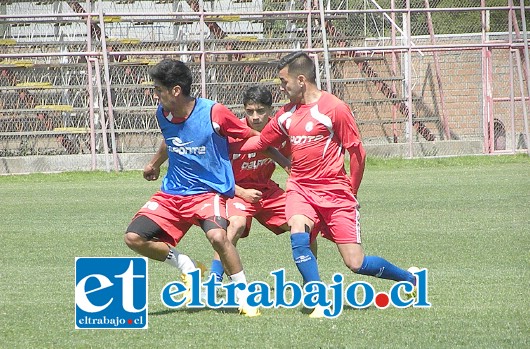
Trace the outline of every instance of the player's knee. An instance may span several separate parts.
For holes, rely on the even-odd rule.
[[[361,269],[363,260],[362,258],[351,258],[347,260],[344,260],[345,265],[352,271],[355,273],[356,273]]]
[[[244,232],[247,225],[243,224],[235,223],[233,227],[231,228],[229,232],[227,232],[228,237],[233,244],[236,244],[239,239],[240,239]]]
[[[207,237],[213,247],[216,251],[224,249],[226,243],[230,243],[227,237],[227,234],[225,230],[219,229],[212,229],[207,232]]]
[[[142,246],[146,241],[145,239],[136,233],[132,232],[127,232],[124,236],[124,241],[125,243],[130,249],[135,250]]]

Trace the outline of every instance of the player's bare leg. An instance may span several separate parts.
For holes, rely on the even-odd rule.
[[[154,260],[166,262],[178,269],[184,274],[186,274],[194,270],[196,265],[188,256],[180,253],[174,248],[169,245],[165,242],[155,240],[156,237],[165,233],[159,225],[147,216],[139,215],[131,222],[124,237],[125,244],[131,249],[139,254]]]
[[[230,241],[236,246],[239,239],[242,235],[247,225],[247,221],[251,220],[253,218],[249,217],[237,216],[233,216],[229,218],[230,225],[227,228],[227,236]]]
[[[195,262],[188,256],[177,251],[176,248],[170,246],[164,242],[147,240],[147,239],[134,232],[127,232],[125,235],[124,240],[127,246],[134,251],[141,255],[157,261],[166,262],[179,270],[183,274],[187,274],[193,271],[198,266],[203,272],[205,268],[200,262]]]
[[[247,223],[247,217],[239,216],[233,216],[229,218],[229,224],[227,228],[227,236],[234,246],[237,246],[237,243],[244,231]],[[211,270],[209,274],[214,276],[218,282],[221,282],[225,271],[218,253],[214,250],[214,256],[212,261],[212,265]],[[248,219],[252,219],[249,216]]]
[[[133,232],[127,232],[124,237],[124,241],[127,246],[132,250],[141,255],[152,259],[160,261],[164,261],[169,252],[170,248],[166,243],[157,241],[150,241]]]
[[[362,246],[359,244],[349,243],[351,244],[337,244],[337,247],[341,255],[345,265],[351,270],[355,273],[357,273],[361,267],[364,257],[364,252]]]
[[[416,281],[415,276],[408,271],[400,268],[389,262],[383,258],[378,256],[366,256],[361,245],[354,243],[347,244],[336,244],[346,266],[355,273],[386,279],[397,281],[407,281],[415,285]]]
[[[212,246],[217,253],[225,268],[228,275],[237,274],[243,270],[239,256],[239,255],[235,247],[228,238],[225,230],[221,228],[217,228],[215,229],[211,229],[205,233]]]
[[[246,285],[247,283],[246,277],[243,270],[239,255],[235,247],[228,238],[225,230],[221,228],[214,228],[207,231],[206,235],[212,246],[217,253],[223,265],[226,269],[226,272],[230,279],[235,283],[242,283]],[[259,309],[250,307],[246,303],[246,299],[248,295],[248,291],[245,285],[245,290],[236,289],[236,297],[240,305],[239,309],[241,313],[246,316],[251,317],[260,315]]]
[[[188,290],[184,295],[188,302],[191,301],[191,280],[188,275],[191,272],[197,268],[201,269],[201,274],[207,269],[201,262],[195,262],[188,256],[179,252],[173,247],[170,246],[164,242],[156,241],[152,241],[145,238],[134,232],[127,232],[124,237],[124,241],[129,248],[141,255],[157,261],[165,262],[180,271],[182,280],[187,286]]]

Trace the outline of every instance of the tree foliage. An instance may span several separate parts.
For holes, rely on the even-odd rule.
[[[474,10],[462,10],[466,8],[477,8],[481,6],[481,0],[429,0],[429,8],[454,8],[454,11],[431,11],[431,17],[435,34],[450,34],[481,33],[483,25],[482,20],[482,11]],[[337,33],[341,33],[350,37],[367,37],[390,36],[390,22],[380,13],[356,13],[348,15],[348,19],[343,21],[333,21],[333,26],[337,29]],[[324,7],[334,10],[361,10],[365,9],[372,10],[376,9],[374,2],[382,8],[387,10],[391,9],[391,0],[324,0]],[[412,11],[411,18],[411,29],[412,35],[428,35],[427,12],[414,12],[414,9],[425,9],[425,0],[409,0]],[[508,10],[489,10],[489,32],[508,32]],[[294,1],[263,0],[263,11],[303,10],[306,0]],[[283,34],[286,29],[286,20],[276,20],[266,22],[264,27],[267,34],[273,38]],[[485,6],[490,7],[508,7],[508,0],[485,0]],[[522,30],[520,6],[520,0],[513,0],[518,26]],[[394,0],[395,9],[406,9],[406,0]],[[398,26],[402,29],[404,17],[401,13],[397,13],[395,19]],[[530,14],[526,14],[527,27],[530,31]],[[315,6],[318,2],[311,1]]]

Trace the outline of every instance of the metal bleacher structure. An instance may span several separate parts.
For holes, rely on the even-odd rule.
[[[192,93],[219,101],[241,116],[241,97],[244,90],[255,83],[271,87],[277,106],[285,102],[279,90],[275,62],[283,55],[294,50],[305,50],[314,57],[319,71],[321,87],[334,93],[350,104],[355,111],[359,111],[358,122],[367,143],[399,144],[457,140],[467,136],[451,127],[438,102],[432,100],[442,96],[441,81],[429,97],[412,90],[411,71],[403,62],[408,47],[392,51],[381,47],[397,47],[384,33],[397,30],[402,41],[406,33],[395,24],[402,19],[387,15],[374,0],[341,1],[295,0],[192,0],[42,1],[0,0],[0,156],[5,166],[0,173],[32,172],[27,169],[19,170],[13,159],[32,158],[31,166],[36,166],[35,158],[65,156],[65,162],[81,161],[81,165],[56,164],[34,169],[42,172],[66,169],[106,169],[141,168],[142,162],[128,162],[127,154],[151,154],[157,149],[161,139],[154,115],[156,104],[148,74],[148,68],[166,56],[179,59],[191,66],[195,81]],[[468,138],[479,137],[484,130],[481,118],[467,124],[471,130]],[[416,66],[421,67],[425,58],[421,58]],[[419,52],[416,57],[432,54]]]

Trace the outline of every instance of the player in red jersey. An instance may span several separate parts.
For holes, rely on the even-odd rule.
[[[227,236],[235,246],[240,238],[246,238],[250,231],[252,220],[254,218],[273,233],[279,235],[289,230],[285,216],[285,203],[286,195],[284,190],[271,178],[275,169],[275,164],[268,154],[263,152],[243,154],[231,154],[232,166],[236,183],[236,192],[235,197],[227,200],[227,209],[230,224],[227,229]],[[244,120],[248,126],[257,131],[261,131],[269,121],[273,114],[272,95],[268,89],[262,86],[253,86],[246,90],[243,96],[243,104],[246,116]],[[215,253],[211,268],[211,272],[219,282],[222,281],[224,270],[219,256]],[[278,149],[283,156],[290,158],[290,143],[286,141],[279,145]],[[316,256],[316,235],[313,233],[311,248]]]
[[[292,157],[291,173],[287,182],[286,216],[291,230],[291,244],[294,260],[305,282],[320,281],[317,262],[309,246],[310,234],[317,224],[324,237],[335,242],[346,266],[355,273],[399,281],[406,281],[416,284],[415,276],[378,256],[366,256],[361,245],[358,203],[356,197],[363,175],[365,163],[365,152],[354,117],[348,105],[335,96],[319,89],[316,83],[316,70],[313,60],[304,52],[294,52],[281,59],[278,65],[281,90],[288,96],[290,102],[281,108],[273,119],[265,126],[260,135],[241,142],[238,146],[231,146],[231,151],[248,152],[279,145],[290,140]],[[319,318],[324,316],[324,309],[317,305],[309,317]],[[350,154],[350,177],[346,171],[344,165],[345,150]]]

